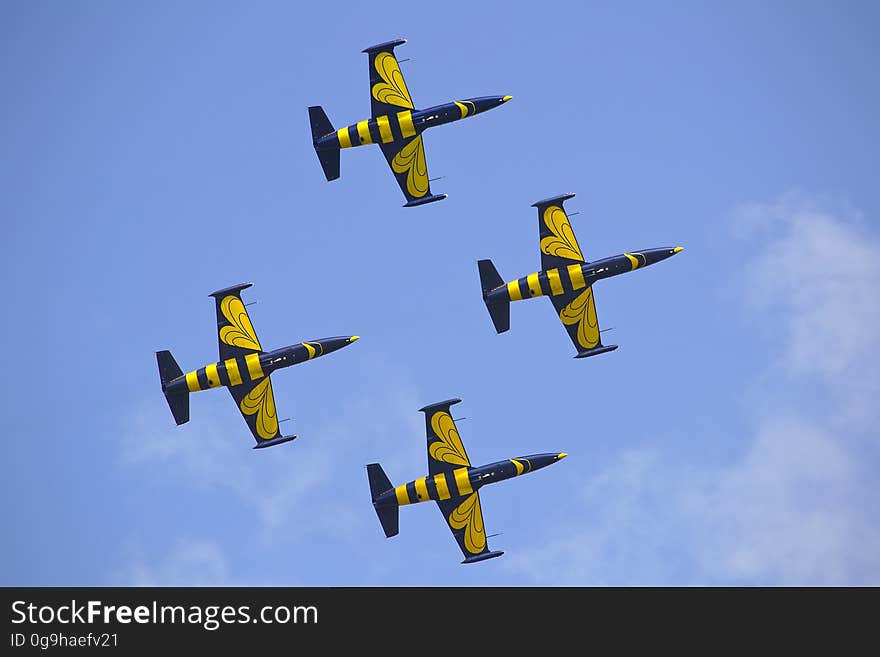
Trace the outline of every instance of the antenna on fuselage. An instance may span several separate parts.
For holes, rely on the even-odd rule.
[[[286,418],[278,420],[279,423],[291,420],[293,418],[287,417],[289,418]]]
[[[617,327],[608,327],[610,328],[600,329],[600,333],[601,333],[614,330]]]
[[[404,58],[406,59],[402,59],[396,60],[399,62],[397,63],[402,63],[411,61],[411,58]]]
[[[455,422],[462,421],[467,419],[467,417],[462,417],[460,418],[455,418],[453,419]]]
[[[255,300],[244,304],[246,307],[249,306],[253,305],[259,302],[257,301],[259,300]]]
[[[503,535],[503,533],[502,532],[498,532],[487,536],[487,539]]]
[[[437,176],[439,177],[429,178],[429,182],[432,182],[443,179],[446,177],[444,176]]]

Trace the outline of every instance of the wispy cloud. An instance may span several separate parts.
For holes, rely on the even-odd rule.
[[[368,491],[364,466],[367,459],[380,458],[391,469],[416,460],[420,441],[400,441],[401,427],[407,427],[408,436],[424,432],[422,416],[414,411],[421,405],[416,389],[404,374],[377,362],[368,372],[370,394],[338,400],[336,412],[298,441],[263,451],[250,451],[250,436],[243,422],[227,425],[208,415],[196,418],[186,427],[174,427],[160,397],[145,401],[129,413],[120,443],[120,467],[130,473],[159,472],[170,487],[182,485],[230,495],[254,513],[250,539],[256,539],[264,546],[330,538],[355,542],[366,524],[376,522],[371,513],[362,513],[368,506]],[[172,577],[175,565],[189,558],[203,557],[205,565],[221,582],[236,575],[227,571],[221,552],[213,542],[198,540],[168,545],[168,553],[147,560],[141,555],[131,561],[132,581],[144,581],[150,574]],[[364,483],[357,499],[365,502],[364,508],[339,503],[341,463],[348,479],[361,475]],[[181,582],[197,584],[181,575]]]
[[[756,255],[746,264],[743,284],[749,329],[765,331],[780,356],[750,386],[750,395],[765,400],[752,406],[751,431],[739,437],[724,434],[725,418],[718,418],[719,434],[696,440],[737,440],[744,448],[736,459],[723,465],[674,461],[659,448],[629,451],[582,488],[580,499],[591,528],[559,536],[548,544],[511,556],[508,567],[529,573],[536,582],[562,584],[880,584],[880,517],[875,502],[880,490],[874,474],[880,462],[876,446],[880,381],[880,333],[876,330],[880,319],[880,270],[875,257],[880,241],[855,212],[823,210],[799,196],[789,195],[771,204],[752,204],[735,213],[735,229]]]
[[[125,572],[120,573],[119,578],[123,584],[135,586],[218,586],[231,584],[227,559],[218,545],[208,541],[182,539],[176,541],[167,554],[159,558],[147,558],[141,549],[132,550],[130,562]]]

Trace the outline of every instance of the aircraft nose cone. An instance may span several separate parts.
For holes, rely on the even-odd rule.
[[[673,253],[676,254],[682,251],[684,247],[678,246],[673,249]]]
[[[567,453],[559,453],[557,456],[557,460],[560,460],[568,456]]]
[[[355,335],[354,336],[350,336],[348,339],[348,343],[352,343],[358,340],[359,340],[359,336]]]
[[[504,103],[508,102],[513,97],[510,95],[504,95],[506,96],[502,97],[501,102]]]

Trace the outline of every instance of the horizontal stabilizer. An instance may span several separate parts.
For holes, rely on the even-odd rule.
[[[505,284],[491,260],[478,260],[478,267],[480,278],[483,298],[497,333],[506,332],[509,328],[510,302],[505,299],[488,302],[489,292]]]
[[[396,504],[376,506],[375,502],[381,495],[393,489],[392,484],[379,463],[373,463],[366,466],[371,493],[371,497],[374,503],[374,507],[387,539],[399,533],[399,508]]]
[[[465,558],[461,563],[466,564],[476,563],[485,560],[502,556],[505,553],[502,551],[488,551],[490,552],[485,552]]]
[[[293,441],[298,436],[294,435],[288,436],[280,436],[273,438],[269,440],[260,440],[252,449],[261,449],[270,447]]]
[[[618,345],[601,345],[592,349],[580,351],[574,358],[584,358],[601,354],[615,350],[618,348]]]
[[[183,376],[183,372],[169,350],[156,352],[157,361],[162,389],[164,395],[177,425],[181,425],[189,421],[189,393],[186,389],[169,392],[165,389],[168,383]]]
[[[438,201],[444,200],[448,196],[445,194],[434,194],[409,201],[402,207],[414,207]]]

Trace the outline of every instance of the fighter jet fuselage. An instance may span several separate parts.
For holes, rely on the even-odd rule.
[[[477,467],[460,467],[450,473],[440,472],[432,476],[422,477],[416,480],[397,486],[378,497],[374,502],[374,506],[396,506],[412,504],[431,500],[436,501],[462,499],[486,485],[498,482],[531,472],[555,463],[568,455],[564,453],[544,453],[504,460]]]
[[[316,150],[322,151],[353,147],[370,144],[386,144],[405,140],[420,134],[429,128],[463,119],[493,109],[510,100],[511,96],[486,96],[451,102],[419,110],[405,110],[364,120],[337,130],[318,139],[315,143]]]
[[[226,359],[189,372],[163,384],[163,392],[196,392],[213,388],[237,386],[249,380],[254,381],[269,375],[278,370],[328,354],[352,343],[357,340],[359,336],[340,336],[299,343],[267,352],[247,354]]]
[[[542,296],[554,296],[592,286],[596,281],[625,273],[657,263],[681,251],[681,247],[668,247],[629,252],[591,262],[577,263],[532,273],[527,276],[511,281],[488,292],[486,298],[489,303],[515,301]]]

